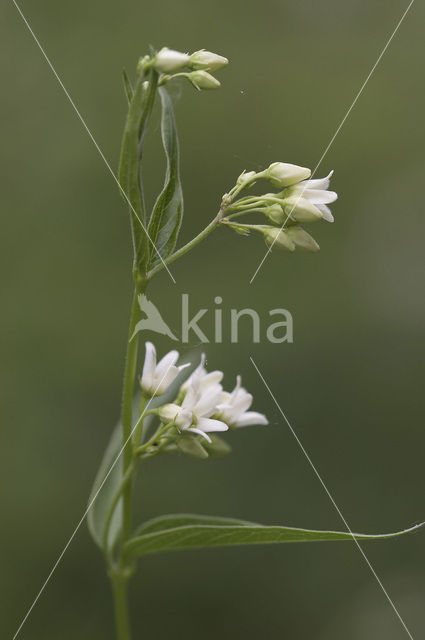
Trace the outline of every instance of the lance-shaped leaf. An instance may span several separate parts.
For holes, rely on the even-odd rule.
[[[140,172],[140,166],[142,154],[143,139],[155,99],[158,77],[156,73],[152,71],[147,88],[141,74],[137,79],[131,99],[123,134],[118,178],[123,197],[130,204],[130,216],[135,262],[136,269],[143,272],[148,262],[148,242],[146,230],[145,210],[143,196],[143,187]],[[127,95],[130,95],[129,86],[126,86]]]
[[[159,88],[162,106],[162,116],[161,127],[163,144],[167,162],[165,182],[163,189],[157,199],[150,220],[148,230],[149,236],[156,249],[151,246],[151,268],[160,262],[160,256],[165,260],[172,252],[176,244],[183,216],[183,198],[180,175],[179,145],[173,108],[171,100],[165,88]]]
[[[122,458],[118,457],[122,444],[121,425],[118,423],[113,432],[110,441],[106,449],[92,488],[88,503],[89,509],[87,515],[87,521],[89,530],[96,544],[102,549],[104,529],[107,515],[111,501],[120,484],[122,475]],[[111,522],[108,539],[108,546],[111,547],[116,541],[120,531],[121,511],[121,500],[118,504]]]
[[[165,551],[224,546],[322,541],[353,541],[353,536],[357,541],[381,540],[398,536],[411,532],[421,527],[423,523],[408,529],[394,533],[372,535],[346,532],[313,530],[279,526],[265,526],[242,521],[237,521],[204,516],[179,515],[161,517],[146,523],[132,539],[128,541],[124,547],[124,555],[130,559],[153,553]]]
[[[246,526],[256,526],[255,523],[238,519],[231,518],[192,514],[169,514],[171,515],[160,516],[149,520],[141,524],[135,532],[135,537],[185,526],[200,525],[231,526],[229,525]]]

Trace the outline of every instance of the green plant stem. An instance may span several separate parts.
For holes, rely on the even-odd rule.
[[[159,439],[163,434],[173,426],[173,422],[169,422],[169,423],[161,425],[150,439],[149,441],[135,449],[134,454],[139,455],[144,452],[155,443],[155,441]]]
[[[247,208],[242,211],[238,211],[235,213],[226,216],[225,220],[230,220],[239,217],[248,213],[257,212],[264,213],[263,209],[260,208],[250,207],[248,208]]]
[[[138,350],[139,334],[133,336],[140,314],[138,296],[146,290],[147,280],[140,277],[136,278],[131,309],[125,365],[123,387],[121,416],[123,449],[122,478],[121,482],[122,494],[121,549],[131,536],[132,518],[132,487],[133,445],[132,438],[133,402]],[[120,551],[118,567],[110,570],[110,575],[114,604],[117,634],[118,640],[131,640],[131,634],[127,598],[127,585],[130,574],[129,567],[126,567]],[[106,554],[108,559],[107,541],[110,523],[108,522],[104,540]],[[118,495],[117,500],[109,514],[111,520],[120,495]]]
[[[149,252],[149,245],[146,230],[144,229],[145,215],[140,174],[140,167],[144,137],[151,112],[154,104],[158,82],[158,74],[152,68],[147,74],[143,71],[138,77],[130,104],[124,130],[118,176],[121,189],[130,204],[130,216],[134,253],[133,274],[135,285],[132,303],[124,374],[121,416],[123,452],[122,473],[121,483],[110,510],[104,540],[104,546],[108,562],[112,563],[112,551],[107,548],[109,527],[117,504],[122,494],[121,549],[131,536],[132,520],[132,477],[134,461],[132,435],[134,390],[136,373],[139,335],[134,335],[135,328],[140,316],[138,297],[145,292],[147,284],[146,268]],[[127,601],[127,583],[131,573],[131,567],[127,567],[120,551],[117,567],[109,568],[114,600],[118,640],[130,640],[131,635]],[[148,77],[147,86],[144,77]]]
[[[146,282],[140,281],[136,281],[133,298],[130,319],[123,388],[122,408],[121,417],[122,424],[123,456],[123,477],[132,462],[133,452],[133,445],[131,436],[133,417],[133,400],[137,361],[139,335],[137,334],[133,337],[134,331],[140,315],[140,308],[138,300],[138,296],[146,290]],[[126,486],[123,495],[122,541],[125,542],[131,534],[131,504],[132,484],[130,480]]]
[[[129,615],[127,591],[128,589],[128,576],[117,573],[113,573],[111,576],[111,581],[113,596],[115,612],[116,631],[118,640],[131,640],[130,620]]]
[[[198,244],[216,228],[227,211],[232,209],[231,203],[239,192],[246,188],[247,184],[243,185],[237,185],[227,194],[223,198],[222,206],[215,217],[206,228],[185,245],[176,251],[170,256],[151,270],[147,275],[149,280],[166,266],[167,266],[184,255]],[[258,197],[254,196],[252,197],[247,197],[239,202],[244,202],[258,201]]]
[[[146,406],[148,402],[149,398],[143,392],[141,398],[139,411],[140,417],[138,421],[133,430],[133,447],[137,447],[140,443],[142,434],[143,426],[143,421],[146,416],[145,415]]]
[[[185,245],[175,252],[170,256],[151,270],[147,275],[149,280],[167,265],[167,266],[184,255],[198,244],[214,230],[223,216],[223,209],[221,208],[215,217],[203,231],[202,231],[195,237]]]

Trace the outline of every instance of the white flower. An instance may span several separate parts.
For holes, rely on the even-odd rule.
[[[205,358],[204,353],[200,364],[187,381],[182,385],[182,389],[185,394],[181,405],[171,403],[158,408],[158,414],[163,421],[173,422],[179,430],[191,432],[201,436],[211,443],[207,432],[224,431],[228,430],[228,425],[217,419],[210,418],[217,412],[217,406],[222,397],[223,389],[219,382],[223,376],[223,372],[217,371],[207,373],[204,366]]]
[[[333,191],[328,191],[330,181],[333,171],[331,171],[327,177],[320,179],[304,180],[293,186],[285,190],[283,194],[287,205],[285,209],[293,207],[293,212],[290,216],[299,221],[308,221],[302,217],[302,210],[310,211],[313,216],[316,211],[316,217],[320,217],[329,222],[333,222],[334,220],[332,213],[327,205],[337,200],[337,193]],[[297,217],[297,211],[301,212]]]
[[[190,55],[164,47],[156,55],[154,59],[154,66],[156,70],[162,73],[171,73],[179,71],[188,66],[190,62]]]
[[[140,382],[142,389],[147,395],[154,396],[159,396],[165,393],[170,385],[175,379],[181,370],[191,365],[189,363],[181,366],[174,366],[179,357],[179,352],[173,350],[168,353],[157,363],[156,349],[151,342],[146,342],[146,352],[142,375]]]
[[[275,187],[288,187],[297,183],[310,177],[311,173],[310,169],[292,164],[288,163],[276,162],[270,165],[267,169],[259,174],[270,181]]]
[[[253,401],[253,396],[246,391],[241,385],[241,377],[237,375],[237,382],[235,387],[231,393],[223,392],[221,401],[217,408],[218,410],[217,417],[231,427],[240,427],[252,425],[267,425],[268,421],[265,415],[252,411],[248,411]]]
[[[199,385],[200,391],[206,391],[210,386],[216,385],[221,391],[221,385],[219,384],[224,376],[223,372],[218,370],[208,373],[205,367],[205,362],[206,358],[204,352],[201,356],[201,361],[199,365],[181,386],[181,391],[186,393],[191,385]]]
[[[228,59],[220,55],[204,50],[200,50],[193,53],[190,57],[190,65],[193,69],[200,70],[204,69],[210,71],[215,71],[227,65],[228,63]]]

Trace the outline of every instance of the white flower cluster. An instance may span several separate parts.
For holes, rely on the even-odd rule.
[[[173,77],[186,77],[196,89],[201,90],[219,88],[220,82],[209,72],[214,72],[224,67],[229,63],[226,57],[204,50],[200,50],[190,54],[180,52],[164,47],[154,56],[152,64],[157,71],[162,74],[162,82],[168,81]],[[190,69],[190,73],[182,72],[186,69]]]
[[[184,383],[180,387],[174,402],[165,404],[155,410],[162,422],[173,424],[179,432],[196,434],[211,443],[208,433],[226,431],[230,428],[241,427],[251,425],[268,425],[268,419],[261,413],[249,411],[253,398],[241,385],[241,379],[238,375],[236,386],[231,393],[224,391],[221,382],[224,375],[222,371],[207,372],[205,365],[205,355],[202,355],[200,364]],[[182,369],[190,365],[175,366],[179,355],[176,351],[171,351],[156,364],[156,352],[153,343],[146,342],[146,356],[140,384],[144,393],[149,396],[158,396],[164,394]]]
[[[231,222],[230,226],[240,233],[245,234],[254,229],[262,233],[268,246],[274,246],[293,251],[297,248],[313,251],[319,250],[319,246],[313,238],[299,226],[299,223],[307,223],[322,220],[333,223],[334,219],[328,205],[336,200],[338,196],[335,192],[328,189],[333,171],[327,177],[320,179],[310,179],[311,173],[310,169],[287,163],[274,162],[265,171],[242,173],[237,182],[238,192],[247,187],[251,186],[260,178],[265,178],[274,186],[282,190],[276,193],[267,193],[261,196],[245,197],[231,204],[228,209],[231,213],[230,217],[254,211],[262,213],[275,226],[265,225],[243,225]]]

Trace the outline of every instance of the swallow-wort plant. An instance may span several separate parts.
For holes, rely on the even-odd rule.
[[[240,520],[196,515],[167,515],[139,524],[133,522],[132,507],[134,479],[138,469],[146,459],[174,453],[201,459],[228,454],[231,449],[221,434],[251,425],[268,425],[267,418],[261,413],[250,410],[253,398],[243,386],[239,375],[232,391],[225,391],[222,386],[223,371],[207,372],[204,355],[197,367],[179,363],[178,351],[171,351],[158,361],[155,346],[146,341],[144,365],[138,365],[139,326],[141,311],[138,302],[156,275],[187,253],[220,226],[243,236],[253,231],[262,235],[268,247],[293,251],[299,249],[316,252],[320,247],[300,225],[321,220],[332,222],[333,218],[328,205],[337,199],[336,193],[328,190],[331,173],[325,179],[311,179],[310,169],[277,161],[261,172],[243,172],[222,199],[217,213],[209,224],[188,243],[176,250],[183,214],[183,200],[179,166],[179,145],[173,107],[166,87],[177,79],[187,80],[199,91],[215,89],[221,85],[213,74],[228,65],[225,57],[203,50],[188,54],[164,48],[139,59],[134,86],[124,72],[124,84],[128,102],[128,112],[124,129],[119,171],[119,182],[122,195],[128,205],[132,237],[134,294],[131,312],[124,375],[121,420],[113,434],[94,483],[88,509],[88,525],[93,538],[103,553],[112,587],[118,640],[130,640],[131,633],[128,604],[128,583],[136,568],[137,561],[144,555],[163,551],[212,546],[326,540],[353,540],[353,533],[310,530],[281,526],[266,526]],[[165,182],[151,212],[147,211],[143,195],[142,167],[145,135],[158,97],[160,102],[162,142],[167,162]],[[268,184],[275,190],[257,195],[247,192],[258,182]],[[260,216],[259,225],[234,220],[246,213]],[[354,534],[357,539],[385,538],[400,534],[368,535]]]

